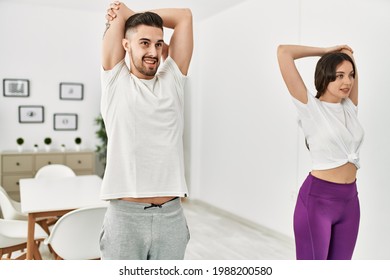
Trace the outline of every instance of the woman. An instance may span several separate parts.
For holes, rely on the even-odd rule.
[[[360,213],[356,182],[356,176],[359,165],[359,152],[364,134],[363,130],[357,118],[358,90],[358,80],[351,48],[346,45],[324,48],[293,45],[282,45],[278,47],[279,66],[284,80],[296,106],[302,128],[312,160],[312,169],[300,189],[294,214],[294,229],[297,259],[351,259],[356,242],[359,227]],[[295,59],[314,56],[321,56],[315,71],[315,85],[317,92],[315,97],[308,91],[295,65]]]

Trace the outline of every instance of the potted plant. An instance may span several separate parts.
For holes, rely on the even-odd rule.
[[[103,167],[103,172],[102,176],[104,176],[104,170],[106,165],[106,161],[107,147],[108,139],[106,131],[104,122],[100,114],[95,120],[95,124],[98,126],[98,130],[95,132],[98,139],[100,139],[101,144],[96,146],[96,152],[98,155],[99,160]]]
[[[38,152],[38,144],[34,144],[33,149],[34,152]]]
[[[83,140],[79,137],[76,137],[74,141],[75,141],[76,145],[76,151],[80,151],[80,145],[82,141]]]
[[[48,153],[50,150],[50,146],[52,142],[52,139],[49,137],[47,137],[44,139],[45,149]]]
[[[65,144],[61,144],[61,151],[64,152],[65,152],[66,147]]]
[[[16,139],[16,140],[18,147],[18,151],[21,152],[22,152],[23,149],[24,139],[20,137]]]

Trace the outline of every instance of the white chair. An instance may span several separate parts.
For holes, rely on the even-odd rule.
[[[10,197],[9,196],[5,189],[1,186],[0,187],[0,207],[4,219],[15,220],[27,220],[28,218],[27,214],[21,212],[21,207],[20,202],[18,202],[14,200]]]
[[[0,259],[3,259],[3,255],[7,255],[6,259],[11,259],[14,252],[25,249],[27,245],[28,221],[12,220],[8,220],[0,219]],[[47,234],[39,225],[35,224],[35,241],[40,242],[47,238]],[[35,246],[36,250],[35,249],[33,253],[35,259],[41,259],[41,256],[37,246]],[[14,259],[25,259],[25,252],[17,257]]]
[[[100,259],[100,250],[99,239],[104,217],[107,207],[105,206],[101,206],[97,207],[91,207],[76,209],[66,214],[59,219],[52,229],[49,237],[43,243],[47,245],[51,245],[51,247],[57,255],[57,259],[78,260]]]
[[[69,167],[65,165],[59,164],[52,164],[41,167],[38,171],[35,176],[35,178],[51,178],[56,177],[54,178],[63,177],[71,177],[76,176],[75,172]]]
[[[0,207],[2,214],[3,218],[7,220],[18,220],[27,221],[29,216],[25,213],[21,212],[21,204],[10,197],[6,191],[1,185],[0,188]],[[50,224],[48,219],[46,218],[37,218],[36,221],[43,228],[48,235],[49,233],[49,226]]]
[[[76,176],[75,172],[69,167],[65,165],[59,164],[50,164],[40,168],[37,172],[35,176],[35,178],[55,178],[68,177],[72,177]],[[56,222],[59,217],[53,217],[47,219],[47,226],[50,226],[56,223]],[[46,227],[43,224],[44,228]]]

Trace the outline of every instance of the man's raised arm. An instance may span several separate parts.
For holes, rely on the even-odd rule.
[[[124,37],[125,21],[135,13],[124,4],[119,2],[114,2],[116,3],[111,4],[109,9],[107,11],[107,17],[106,29],[103,36],[102,53],[102,67],[106,70],[110,70],[120,61],[125,58],[125,51],[122,45],[122,40]],[[114,15],[113,19],[110,15]]]
[[[151,11],[160,15],[163,20],[164,27],[174,29],[174,32],[171,38],[169,45],[169,55],[176,63],[183,74],[187,76],[187,74],[191,59],[193,50],[193,33],[192,14],[190,9],[176,9],[160,9]]]

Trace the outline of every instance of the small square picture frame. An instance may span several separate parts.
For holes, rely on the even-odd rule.
[[[83,98],[84,92],[83,94],[84,89],[84,85],[81,83],[70,83],[62,82],[64,83],[60,83],[60,99],[63,100],[83,100]]]
[[[78,126],[78,116],[77,114],[65,113],[57,113],[53,115],[53,126],[54,130],[59,131],[72,131],[77,130]]]
[[[3,79],[3,96],[6,97],[29,97],[30,93],[30,89],[29,80],[25,79]]]
[[[22,105],[24,106],[19,106],[19,123],[43,123],[44,121],[44,107],[42,106],[37,106],[33,105],[29,106],[26,106]]]

